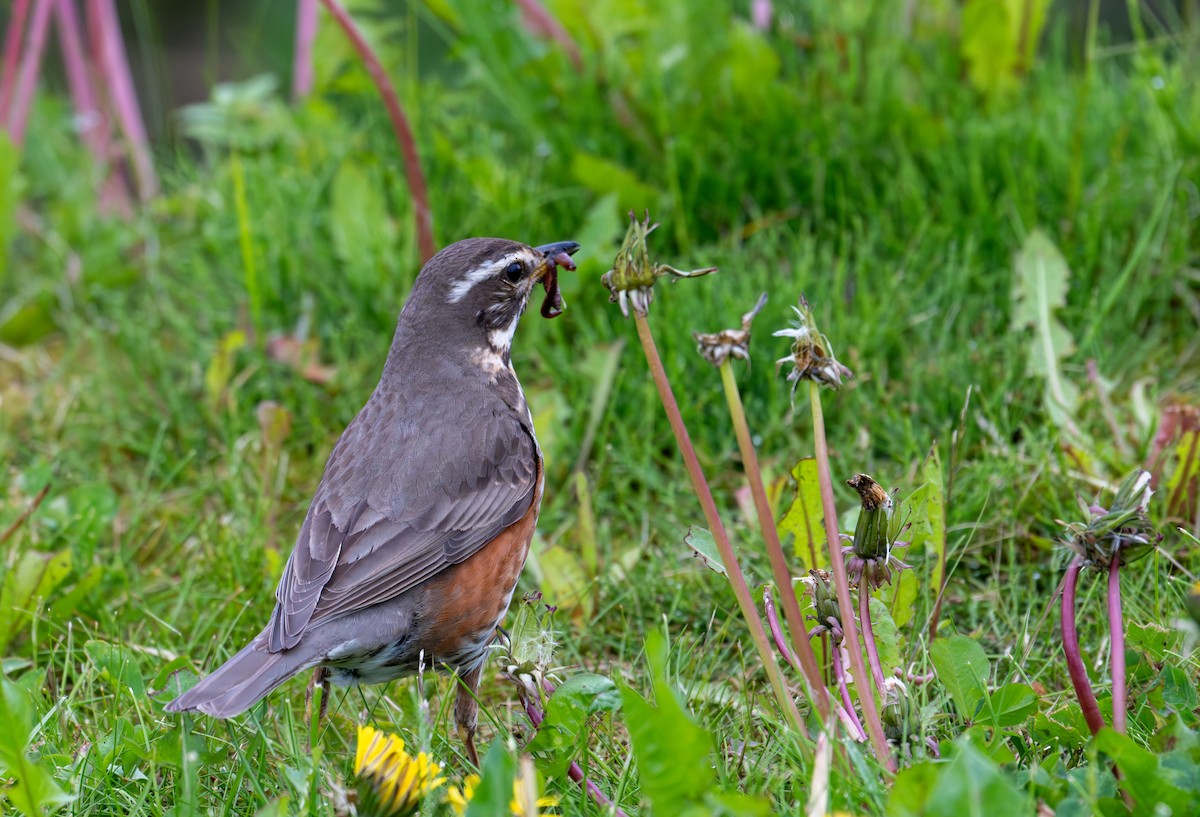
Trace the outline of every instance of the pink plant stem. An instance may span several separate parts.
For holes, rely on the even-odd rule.
[[[1119,575],[1120,565],[1120,555],[1115,553],[1109,566],[1108,577],[1108,615],[1110,631],[1110,660],[1112,683],[1113,729],[1123,734],[1127,732],[1127,695],[1125,645]]]
[[[881,696],[884,691],[884,680],[882,668],[877,646],[873,633],[873,626],[869,607],[870,595],[867,589],[865,580],[861,580],[859,587],[859,615],[863,635],[863,639],[875,686]]]
[[[781,595],[784,612],[789,627],[793,651],[790,658],[794,666],[798,660],[800,670],[807,683],[808,692],[823,723],[828,719],[830,712],[830,696],[822,681],[820,669],[808,639],[803,617],[792,584],[791,574],[781,544],[740,395],[740,391],[730,363],[727,359],[720,367],[727,402],[751,492],[754,500],[756,512],[772,570],[773,577]]]
[[[102,167],[107,166],[109,131],[108,122],[97,103],[85,58],[86,52],[80,20],[73,0],[53,0],[55,18],[70,91],[78,120],[77,126],[84,141],[91,151],[96,162]]]
[[[775,608],[774,602],[769,588],[764,587],[763,592],[764,608],[770,631],[776,647],[791,667],[796,670],[800,671],[800,663],[786,642]]]
[[[635,307],[634,314],[635,323],[651,373],[673,432],[684,459],[691,481],[716,544],[740,609],[781,708],[794,728],[807,738],[808,732],[784,681],[782,673],[769,643],[748,586],[718,512],[681,415],[646,318]]]
[[[29,0],[14,0],[8,26],[5,33],[2,75],[0,75],[0,119],[7,127],[9,106],[17,73],[17,67],[24,36],[29,7]]]
[[[1065,575],[1061,607],[1063,648],[1073,686],[1089,729],[1094,736],[1105,726],[1080,653],[1075,616],[1076,593],[1079,576],[1083,565],[1082,559],[1077,556],[1072,559]]]
[[[18,78],[11,106],[8,110],[7,128],[12,142],[18,146],[23,144],[33,97],[40,71],[40,67],[45,48],[50,19],[51,0],[35,0],[29,30],[29,35],[21,60]]]
[[[842,698],[841,708],[845,716],[857,731],[856,739],[866,740],[867,736],[854,708],[852,699],[847,686],[844,668],[841,658],[841,647],[836,644],[831,644],[833,672]]]
[[[867,732],[878,760],[892,773],[897,768],[886,740],[860,649],[851,594],[837,527],[837,515],[833,494],[832,482],[819,385],[810,379],[809,386],[814,438],[815,458],[817,464],[830,564],[835,581],[842,627],[852,670],[858,682],[856,689],[866,723]]]
[[[107,115],[101,109],[94,90],[86,58],[87,52],[78,11],[73,0],[54,0],[54,15],[79,131],[93,156],[102,176],[99,205],[102,212],[114,212],[128,215],[131,211],[128,192],[121,176],[110,171],[111,127]]]
[[[603,809],[612,809],[614,817],[628,817],[619,806],[615,805],[591,779],[585,777],[582,769],[577,762],[572,761],[568,768],[568,776],[576,783],[583,786],[596,804]],[[526,694],[524,685],[517,683],[526,714],[533,726],[535,731],[539,729],[543,721],[543,714],[530,695]],[[551,692],[554,687],[547,685]]]
[[[314,77],[313,72],[313,47],[318,25],[319,0],[298,0],[297,4],[295,40],[293,66],[293,78],[292,95],[293,101],[299,101],[307,97],[312,91]]]
[[[321,0],[324,5],[351,41],[368,71],[387,109],[398,142],[402,152],[415,216],[418,246],[422,262],[432,257],[436,250],[432,228],[432,220],[425,177],[421,168],[413,133],[394,86],[376,55],[346,11],[337,0]]]
[[[525,24],[533,33],[550,39],[558,43],[566,53],[576,71],[580,73],[583,69],[583,62],[578,46],[560,22],[537,0],[517,0]]]
[[[89,25],[93,28],[93,47],[98,49],[94,59],[103,81],[106,85],[116,117],[127,143],[137,178],[139,199],[146,202],[155,196],[159,187],[149,148],[149,143],[128,63],[118,15],[113,0],[88,0],[87,9]]]

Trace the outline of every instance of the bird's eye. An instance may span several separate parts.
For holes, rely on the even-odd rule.
[[[518,262],[513,262],[505,268],[505,275],[510,282],[516,283],[523,277],[524,271],[524,267],[522,263]]]

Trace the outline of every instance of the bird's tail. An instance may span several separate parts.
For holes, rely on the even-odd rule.
[[[200,711],[217,718],[228,718],[244,712],[280,685],[295,675],[320,663],[313,656],[300,649],[269,653],[266,639],[260,635],[211,674],[165,706],[168,712]]]

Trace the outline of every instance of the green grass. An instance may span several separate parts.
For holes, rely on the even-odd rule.
[[[507,12],[490,10],[449,23],[426,12],[372,28],[413,114],[431,188],[439,243],[476,234],[584,242],[579,274],[561,276],[568,312],[553,323],[528,315],[513,351],[547,458],[547,486],[534,565],[521,588],[560,588],[545,551],[581,548],[573,475],[597,393],[603,399],[585,469],[596,519],[599,562],[589,615],[559,610],[557,665],[599,672],[648,695],[646,633],[664,630],[671,645],[666,673],[716,740],[715,771],[723,786],[769,797],[780,814],[803,808],[810,769],[778,712],[725,582],[689,556],[681,538],[701,517],[633,333],[600,286],[630,207],[648,207],[663,223],[651,248],[678,266],[719,265],[716,277],[659,288],[651,318],[690,431],[753,582],[770,576],[757,533],[734,503],[742,478],[717,374],[695,354],[691,333],[733,325],[764,288],[772,298],[756,323],[753,365],[738,375],[765,469],[778,478],[813,450],[805,399],[794,407],[773,363],[788,347],[771,336],[802,291],[855,379],[825,400],[835,480],[865,471],[905,495],[919,485],[918,465],[935,444],[954,486],[947,512],[950,577],[941,633],[974,636],[992,659],[993,681],[1037,684],[1043,711],[1064,722],[1076,708],[1061,654],[1053,596],[1066,561],[1056,525],[1145,458],[1164,399],[1197,400],[1200,102],[1193,35],[1069,69],[1053,23],[1045,55],[1011,92],[987,98],[965,81],[953,28],[933,26],[906,41],[888,36],[889,14],[792,18],[811,43],[705,22],[719,4],[676,3],[623,18],[606,4],[588,12],[552,2],[581,42],[588,68],[578,76],[552,47],[529,37]],[[216,139],[159,146],[165,195],[128,223],[95,212],[94,172],[67,127],[70,113],[58,96],[42,96],[15,179],[21,217],[0,288],[0,441],[7,477],[0,528],[16,520],[46,483],[48,498],[5,544],[9,578],[22,553],[70,554],[61,584],[13,623],[2,667],[35,700],[33,751],[77,799],[66,808],[74,814],[252,814],[283,794],[304,814],[333,814],[327,794],[350,775],[355,723],[366,717],[463,771],[465,761],[450,722],[450,683],[425,677],[426,711],[413,681],[337,696],[311,756],[299,680],[271,696],[269,708],[230,723],[169,717],[137,685],[162,688],[164,666],[204,672],[234,652],[269,616],[275,584],[329,450],[374,386],[417,261],[405,180],[379,103],[332,26],[323,26],[318,96],[292,110],[270,95],[223,112]],[[1028,361],[1028,335],[1011,329],[1014,254],[1035,227],[1050,232],[1072,269],[1066,305],[1057,314],[1077,344],[1061,369],[1081,391],[1073,439],[1053,424]],[[1173,626],[1189,581],[1158,554],[1123,573],[1127,624]],[[640,781],[619,716],[596,724],[588,769],[632,814]],[[1088,751],[1026,724],[1020,768],[1078,767],[1102,788],[1107,778]],[[1162,667],[1144,652],[1130,665],[1133,737],[1148,744],[1166,716],[1154,695]],[[265,339],[305,324],[333,378],[318,385],[265,353]],[[1087,575],[1081,587],[1081,638],[1106,693],[1102,588]],[[924,734],[941,739],[963,731],[944,688],[936,682],[913,688]],[[484,687],[484,736],[526,729],[511,689],[490,672]],[[872,775],[835,775],[833,807],[877,814],[888,795]],[[936,589],[922,586],[902,647],[917,674],[931,670],[922,627]],[[292,428],[280,448],[265,445],[255,410],[265,400],[286,408]],[[1084,367],[1092,359],[1108,382],[1126,447],[1116,444]],[[206,381],[225,337],[247,333],[215,391]],[[1161,517],[1165,549],[1194,574],[1200,559]],[[566,813],[597,813],[567,780],[550,782]],[[93,642],[122,646],[139,676],[122,674]],[[603,359],[623,340],[612,390],[601,387]],[[1195,654],[1169,659],[1195,678]],[[839,509],[854,508],[853,492],[838,484]],[[419,37],[420,61],[403,51]]]

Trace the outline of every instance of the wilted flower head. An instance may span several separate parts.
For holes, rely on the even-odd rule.
[[[890,583],[893,570],[901,570],[911,567],[893,555],[893,550],[906,544],[897,542],[892,523],[893,499],[870,475],[858,474],[846,482],[861,496],[862,506],[851,545],[843,547],[843,554],[847,557],[846,568],[851,582],[866,582],[868,589],[873,590]]]
[[[731,357],[749,361],[748,348],[751,324],[755,316],[761,311],[767,300],[767,293],[763,292],[753,309],[743,315],[740,329],[726,329],[716,333],[708,334],[694,332],[693,336],[697,343],[697,350],[707,361],[718,367]]]
[[[648,210],[643,221],[639,222],[631,211],[631,223],[615,259],[613,268],[603,275],[601,280],[610,292],[610,301],[619,304],[623,315],[628,316],[628,306],[631,302],[636,314],[645,317],[653,297],[653,289],[656,279],[664,275],[670,275],[677,279],[701,276],[716,271],[715,267],[705,268],[689,271],[681,271],[668,265],[650,263],[646,241],[649,235],[658,225],[650,223]]]
[[[1067,544],[1089,564],[1101,569],[1107,569],[1114,556],[1119,556],[1120,563],[1125,564],[1146,555],[1161,538],[1153,529],[1145,513],[1152,495],[1149,472],[1139,469],[1131,473],[1122,483],[1110,509],[1095,505],[1084,508],[1090,517],[1088,522],[1064,523]]]
[[[444,784],[446,779],[438,776],[442,768],[422,751],[414,758],[406,752],[403,740],[398,737],[380,732],[369,726],[360,726],[358,732],[355,771],[358,798],[357,812],[364,817],[399,817],[416,813],[424,797]]]
[[[557,813],[553,811],[542,811],[542,809],[555,809],[558,804],[558,798],[547,796],[537,797],[535,810],[531,814],[522,804],[520,779],[514,779],[513,784],[513,797],[509,804],[510,813],[516,817],[553,817]],[[469,774],[463,781],[462,788],[452,787],[448,790],[447,799],[456,815],[465,815],[469,804],[480,782],[480,777],[475,774]]]
[[[831,586],[828,572],[818,569],[812,569],[809,576],[800,580],[810,591],[814,615],[810,617],[818,623],[810,632],[810,636],[814,637],[822,633],[830,633],[835,645],[840,644],[844,636],[840,615],[840,609],[835,590]]]
[[[786,377],[793,385],[793,394],[798,381],[806,379],[824,385],[840,387],[843,379],[853,378],[853,373],[835,358],[829,339],[818,331],[811,309],[805,298],[801,295],[797,307],[793,307],[799,319],[794,327],[773,332],[774,336],[793,338],[793,343],[789,355],[778,360],[777,367],[791,362],[793,368]]]
[[[894,743],[900,744],[919,734],[919,726],[914,716],[916,715],[907,687],[898,677],[884,677],[883,702],[881,710],[881,720],[886,737]]]

